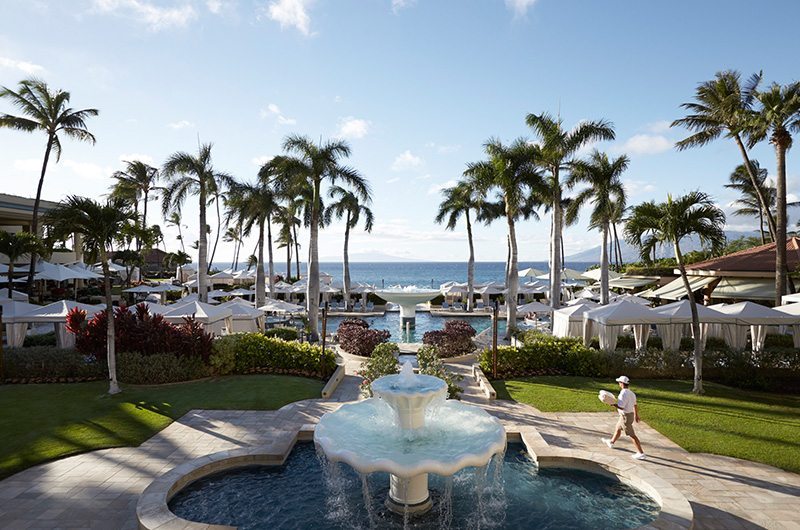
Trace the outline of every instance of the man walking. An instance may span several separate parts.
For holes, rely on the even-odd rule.
[[[614,444],[620,437],[623,431],[632,439],[637,451],[631,458],[639,460],[645,459],[645,455],[639,439],[635,433],[634,426],[634,422],[640,422],[637,400],[635,393],[629,389],[630,379],[623,375],[615,379],[621,389],[616,403],[610,406],[618,408],[619,419],[615,427],[615,431],[611,439],[603,438],[602,441],[610,448],[614,448]]]

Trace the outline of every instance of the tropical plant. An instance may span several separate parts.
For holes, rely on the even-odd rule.
[[[229,226],[226,230],[222,237],[223,241],[227,243],[234,243],[234,251],[232,269],[236,270],[238,269],[239,251],[242,245],[244,236],[241,223],[237,223],[234,227]]]
[[[536,205],[532,200],[539,195],[535,192],[542,186],[542,180],[535,164],[535,147],[521,138],[505,146],[500,140],[491,139],[483,145],[489,160],[469,164],[463,175],[471,179],[482,193],[487,196],[490,191],[497,191],[508,230],[509,256],[506,278],[507,293],[506,302],[507,324],[506,338],[510,338],[512,329],[516,326],[516,308],[519,282],[518,271],[518,255],[516,233],[516,222],[519,218],[538,217],[534,210]]]
[[[7,272],[8,282],[8,299],[12,298],[14,267],[21,257],[27,254],[37,253],[41,253],[42,242],[35,234],[28,232],[9,233],[11,232],[0,231],[0,254],[4,254],[8,259],[8,268]]]
[[[366,202],[370,196],[370,188],[368,182],[354,169],[341,164],[341,159],[349,156],[351,152],[349,145],[343,140],[331,140],[317,144],[308,138],[297,135],[290,135],[284,141],[283,147],[290,156],[280,156],[273,159],[280,174],[288,176],[290,184],[289,188],[297,190],[298,194],[310,193],[311,199],[309,209],[310,224],[307,301],[310,329],[309,339],[313,341],[318,340],[319,296],[319,270],[318,245],[319,229],[323,220],[321,201],[321,188],[324,181],[333,186],[340,181],[349,187],[361,201]]]
[[[776,281],[775,304],[780,305],[787,288],[787,267],[786,254],[787,214],[786,161],[786,152],[793,146],[792,133],[800,132],[800,83],[796,82],[784,86],[774,83],[765,90],[756,92],[755,97],[760,102],[760,109],[752,118],[748,128],[749,138],[748,144],[751,148],[760,141],[769,137],[769,142],[774,146],[776,155],[776,213],[775,217],[776,269],[775,283]]]
[[[566,211],[566,219],[568,224],[577,218],[579,210],[589,202],[593,206],[589,226],[600,230],[602,234],[600,283],[601,287],[601,304],[607,304],[609,300],[609,268],[608,241],[611,224],[616,220],[618,211],[625,208],[626,192],[620,176],[628,168],[629,160],[625,155],[610,160],[606,154],[595,150],[586,161],[577,161],[573,163],[571,172],[566,181],[567,188],[571,189],[583,183],[586,187],[578,192],[572,199]]]
[[[183,282],[183,266],[191,263],[191,256],[187,253],[183,251],[169,252],[164,256],[163,261],[165,268],[175,270],[177,267],[178,277],[179,281]]]
[[[102,265],[107,316],[107,355],[109,374],[109,394],[115,394],[120,392],[117,380],[115,353],[115,335],[111,283],[111,276],[108,256],[116,236],[125,225],[138,223],[136,215],[128,208],[124,200],[112,197],[104,204],[88,198],[73,196],[69,196],[47,213],[46,221],[51,232],[57,237],[65,237],[70,234],[79,233],[83,235],[83,253],[95,262],[98,258]]]
[[[586,145],[596,141],[613,140],[615,136],[612,124],[604,120],[579,122],[572,130],[565,130],[561,119],[546,113],[540,114],[527,114],[526,123],[533,131],[537,141],[536,155],[537,164],[545,171],[546,175],[538,200],[551,212],[550,277],[550,300],[552,307],[558,308],[560,304],[561,286],[561,275],[563,267],[562,250],[562,233],[565,218],[563,214],[563,195],[565,182],[562,178],[572,169],[575,154]]]
[[[768,170],[761,167],[756,159],[751,161],[753,171],[756,175],[756,186],[760,189],[756,190],[745,165],[738,165],[729,176],[729,183],[725,187],[740,192],[740,198],[732,204],[738,208],[732,213],[742,216],[752,216],[759,218],[759,231],[762,244],[766,243],[764,222],[764,212],[759,201],[759,194],[765,197],[769,211],[774,210],[775,200],[775,189],[767,183]]]
[[[176,239],[179,240],[181,247],[181,251],[185,252],[185,246],[182,231],[182,221],[181,214],[179,210],[173,210],[167,215],[165,215],[165,223],[170,226],[174,226],[178,231],[178,235]]]
[[[162,202],[162,211],[165,217],[170,213],[179,212],[189,195],[199,195],[199,218],[198,265],[197,278],[199,298],[202,302],[207,302],[207,282],[208,266],[207,253],[208,249],[207,238],[208,228],[206,210],[209,194],[216,190],[218,181],[224,178],[231,179],[230,175],[215,170],[212,163],[211,153],[212,143],[200,145],[197,156],[184,152],[177,152],[169,156],[162,169],[162,176],[167,180],[167,185],[163,193]]]
[[[349,244],[350,230],[357,226],[363,214],[365,231],[371,232],[374,224],[374,216],[372,211],[367,205],[372,201],[368,195],[366,200],[361,200],[355,193],[340,186],[332,186],[329,191],[329,195],[333,202],[328,205],[324,214],[326,224],[329,224],[334,216],[338,219],[345,218],[345,228],[343,254],[343,292],[346,309],[350,307],[350,287],[351,283],[350,276],[348,248]]]
[[[223,218],[221,212],[221,205],[226,199],[225,187],[227,183],[225,175],[218,175],[213,181],[212,185],[209,191],[211,196],[209,202],[209,206],[212,202],[215,207],[217,224],[215,233],[214,241],[208,263],[208,273],[212,270],[213,263],[220,238],[223,232]],[[227,221],[224,226],[227,228]]]
[[[634,207],[625,227],[625,237],[628,242],[638,248],[642,259],[647,262],[655,247],[664,244],[672,244],[680,274],[691,309],[692,319],[692,331],[694,338],[694,380],[693,393],[703,394],[702,372],[703,360],[703,346],[695,297],[686,274],[684,257],[679,244],[684,237],[696,236],[703,245],[716,254],[725,246],[725,235],[724,231],[725,215],[713,202],[707,194],[697,191],[676,198],[668,195],[665,203],[646,202]]]
[[[157,188],[156,184],[160,176],[158,169],[140,161],[124,161],[125,169],[112,174],[112,178],[116,181],[112,186],[111,195],[124,199],[132,206],[135,213],[139,215],[139,202],[142,202],[141,224],[140,228],[147,230],[148,203],[151,199],[150,194]],[[140,250],[143,246],[141,239],[137,238],[136,250]]]
[[[0,114],[0,128],[8,128],[27,132],[42,131],[48,136],[34,204],[29,232],[39,235],[39,213],[42,189],[51,151],[56,154],[56,164],[60,159],[62,151],[61,136],[95,144],[95,137],[87,130],[86,119],[98,115],[99,110],[91,108],[76,110],[70,107],[71,92],[60,90],[51,90],[44,81],[36,78],[30,78],[20,82],[16,91],[5,87],[0,87],[0,99],[5,99],[20,110],[23,116],[16,116],[9,114]],[[28,277],[28,291],[31,293],[37,253],[33,252],[30,257],[30,267]]]

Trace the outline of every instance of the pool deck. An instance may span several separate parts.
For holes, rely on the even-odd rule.
[[[155,478],[189,460],[219,451],[270,444],[295,433],[345,402],[359,399],[358,386],[360,379],[354,374],[360,365],[354,361],[346,361],[347,375],[329,400],[307,400],[288,405],[277,411],[227,411],[193,410],[139,446],[99,450],[32,467],[0,482],[0,529],[54,529],[58,528],[137,529],[135,510],[141,492]],[[644,423],[637,426],[649,458],[640,462],[629,459],[634,447],[623,439],[613,451],[599,442],[614,426],[617,416],[612,413],[544,413],[530,406],[502,400],[488,401],[470,376],[471,362],[449,364],[453,371],[464,374],[464,400],[482,407],[502,420],[508,427],[521,426],[533,427],[539,435],[539,443],[555,448],[581,449],[628,467],[640,466],[676,487],[690,502],[694,515],[694,529],[800,529],[800,476],[765,465],[721,456],[687,452]]]

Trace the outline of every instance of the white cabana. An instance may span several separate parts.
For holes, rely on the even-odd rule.
[[[542,275],[546,275],[548,273],[535,268],[529,267],[518,272],[519,277],[532,277],[530,278],[538,277]]]
[[[216,308],[229,309],[232,313],[232,328],[228,331],[232,333],[243,332],[258,332],[264,328],[264,312],[253,307],[249,302],[239,299],[235,299],[221,304]]]
[[[577,298],[566,302],[565,306],[585,305],[591,308],[598,307],[602,304],[586,298]]]
[[[626,294],[619,295],[610,297],[610,303],[615,303],[623,301],[634,303],[645,306],[649,306],[651,303],[651,301],[636,295],[626,293]]]
[[[150,315],[162,315],[169,311],[173,310],[175,306],[168,306],[148,301],[144,301],[128,307],[128,310],[133,313],[137,313],[137,306],[143,305],[147,308]]]
[[[517,306],[517,311],[519,315],[523,315],[529,313],[552,313],[554,309],[550,306],[537,301],[532,302]]]
[[[268,312],[283,313],[297,313],[305,311],[305,307],[280,300],[268,298],[263,306],[259,307],[260,310]]]
[[[580,299],[595,300],[599,300],[600,294],[590,289],[583,289],[573,295],[573,300]]]
[[[228,293],[231,296],[239,297],[242,296],[251,296],[255,295],[255,289],[254,289],[235,288],[237,289],[234,289]]]
[[[637,289],[660,281],[660,277],[656,276],[620,276],[620,277],[610,280],[609,285],[610,288],[617,288],[627,290]]]
[[[579,280],[583,280],[583,273],[573,269],[568,268],[564,268],[561,272],[561,279],[574,281]],[[548,272],[536,276],[537,279],[544,280],[550,280],[550,273]]]
[[[75,337],[66,330],[66,319],[69,312],[76,308],[86,312],[87,319],[96,313],[105,309],[104,305],[92,305],[80,303],[72,301],[63,300],[43,306],[40,306],[27,313],[20,315],[15,319],[17,323],[25,322],[28,323],[53,323],[56,337],[56,344],[58,348],[70,348],[74,347],[75,341]]]
[[[166,321],[175,324],[183,324],[186,318],[193,318],[203,326],[206,332],[216,336],[220,336],[226,331],[230,331],[232,327],[232,311],[229,309],[217,307],[197,301],[186,304],[182,304],[176,307],[173,307],[163,315]]]
[[[797,317],[798,321],[792,324],[791,328],[792,330],[793,344],[795,348],[800,348],[800,303],[787,303],[788,296],[795,296],[793,295],[789,295],[782,298],[785,305],[774,307],[774,310]]]
[[[552,332],[555,337],[582,337],[584,324],[583,319],[584,314],[598,305],[591,306],[586,304],[576,304],[553,311],[552,322]]]
[[[26,314],[42,306],[40,306],[20,301],[7,299],[5,300],[0,300],[0,305],[2,308],[2,319],[5,329],[5,336],[9,347],[14,348],[23,346],[25,337],[29,326],[28,322],[17,322],[17,317]]]
[[[518,294],[540,294],[549,292],[549,286],[539,282],[531,282],[527,283],[518,285]]]
[[[11,297],[8,296],[9,292],[6,284],[5,286],[0,286],[0,300],[11,300],[27,302],[29,298],[28,294],[18,291],[11,289]]]
[[[724,326],[728,332],[726,339],[730,338],[729,347],[738,350],[742,350],[746,347],[747,325],[750,330],[753,352],[758,352],[762,351],[768,327],[773,326],[790,325],[798,323],[798,316],[783,312],[749,301],[722,306],[719,311],[736,318],[736,325]]]
[[[800,303],[800,293],[792,293],[794,294],[784,295],[782,297],[782,304],[785,305],[793,303]]]
[[[234,274],[226,271],[221,271],[216,273],[209,276],[210,283],[215,284],[233,284],[234,278],[235,280]]]
[[[691,325],[692,321],[690,302],[686,299],[654,308],[653,311],[668,317],[670,323],[656,324],[657,329],[662,339],[663,350],[678,351],[687,325]],[[704,349],[710,324],[735,324],[735,320],[726,314],[697,303],[697,309],[701,332],[701,339]]]
[[[593,281],[598,282],[600,281],[601,272],[601,268],[597,268],[581,273],[581,279]],[[618,278],[622,276],[621,274],[615,271],[609,269],[608,274],[610,280]]]
[[[586,345],[590,343],[596,328],[601,350],[615,351],[620,328],[625,325],[631,325],[633,330],[637,349],[643,349],[646,345],[650,330],[650,324],[669,323],[669,318],[639,304],[624,300],[611,304],[592,309],[584,313],[584,341]]]

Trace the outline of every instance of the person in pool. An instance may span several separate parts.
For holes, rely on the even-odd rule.
[[[616,403],[609,406],[618,408],[619,419],[615,427],[614,433],[611,439],[603,438],[602,440],[608,447],[613,449],[616,441],[620,438],[623,431],[632,439],[637,451],[631,458],[639,460],[645,459],[645,455],[641,443],[634,430],[634,422],[639,424],[640,420],[636,394],[629,389],[630,383],[630,379],[623,375],[615,379],[621,389]]]

